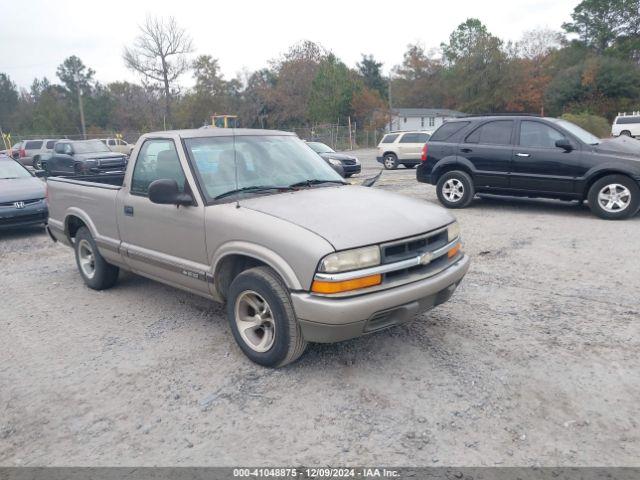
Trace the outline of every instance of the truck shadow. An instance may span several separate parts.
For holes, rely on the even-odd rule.
[[[28,239],[32,239],[37,237],[46,236],[46,232],[43,226],[32,226],[28,227],[19,227],[7,229],[0,229],[0,240],[13,240]]]

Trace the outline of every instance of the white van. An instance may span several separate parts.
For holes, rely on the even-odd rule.
[[[640,112],[634,112],[629,114],[625,113],[619,113],[617,117],[614,120],[611,132],[613,137],[623,135],[633,137],[640,137]]]

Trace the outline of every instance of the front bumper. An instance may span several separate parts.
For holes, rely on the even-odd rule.
[[[4,229],[24,227],[35,225],[41,225],[47,223],[48,213],[48,209],[45,202],[43,201],[36,204],[28,205],[22,208],[12,208],[0,207],[0,229]]]
[[[345,174],[356,174],[361,172],[361,164],[355,164],[351,165],[343,164],[343,169]]]
[[[291,297],[303,336],[307,341],[326,343],[345,340],[407,322],[417,314],[430,309],[448,300],[468,270],[470,262],[469,256],[464,255],[459,261],[434,276],[386,290],[347,298],[330,298],[313,295],[305,292],[292,292]]]
[[[376,159],[377,162],[382,163],[383,163],[384,157],[382,156],[377,156]]]

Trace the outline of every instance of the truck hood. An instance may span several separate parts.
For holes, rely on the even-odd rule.
[[[640,142],[635,139],[621,136],[619,137],[607,139],[603,139],[600,144],[595,146],[594,151],[598,153],[613,155],[631,159],[640,160]]]
[[[338,186],[313,188],[292,192],[256,197],[239,201],[242,206],[290,222],[315,233],[329,242],[337,250],[359,247],[417,235],[442,227],[455,220],[444,208],[406,196],[377,189],[355,186]]]
[[[45,197],[45,183],[39,179],[34,177],[25,177],[27,178],[9,179],[0,179],[0,203],[12,202],[36,199]]]

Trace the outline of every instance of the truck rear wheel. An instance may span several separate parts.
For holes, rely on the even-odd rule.
[[[230,285],[227,297],[227,315],[234,338],[246,356],[254,362],[267,367],[281,367],[293,362],[303,354],[306,347],[286,286],[275,272],[267,267],[255,267],[239,274]]]
[[[76,233],[74,247],[77,266],[80,273],[86,285],[95,290],[101,290],[110,288],[116,283],[119,272],[119,268],[106,262],[99,252],[95,242],[90,232],[87,227],[80,227]]]

